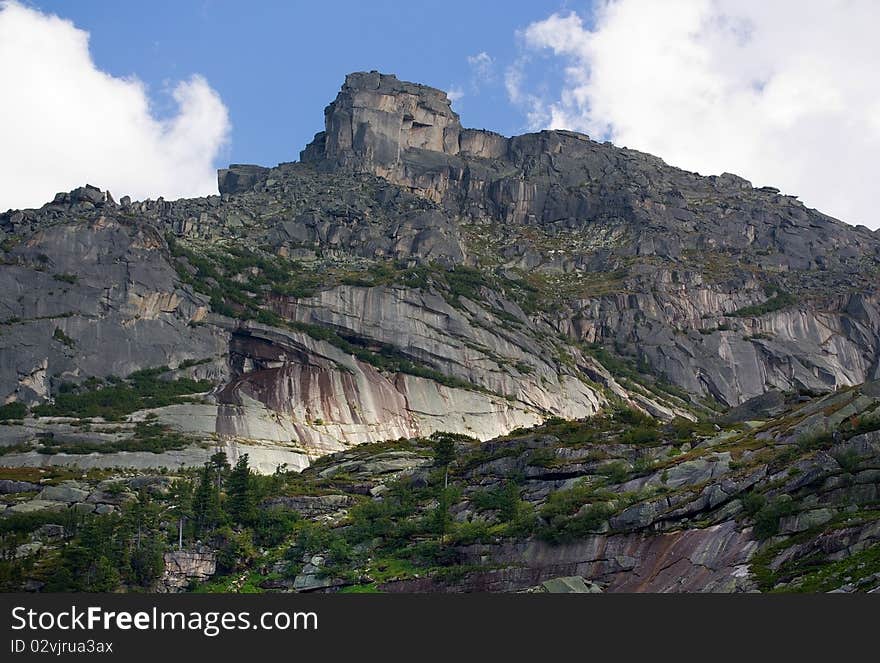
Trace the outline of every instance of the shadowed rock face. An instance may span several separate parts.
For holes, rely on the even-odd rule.
[[[429,592],[433,591],[474,592],[504,592],[519,591],[559,576],[579,576],[600,584],[606,592],[692,593],[699,592],[722,593],[751,590],[748,562],[758,545],[746,532],[738,530],[732,520],[700,530],[688,530],[651,536],[629,534],[592,536],[576,543],[554,546],[538,541],[517,542],[502,546],[476,546],[463,552],[465,563],[480,565],[491,559],[493,564],[510,566],[501,570],[475,573],[460,583],[439,584],[431,579],[400,581],[388,584],[383,589],[393,592]]]
[[[757,189],[733,174],[705,177],[668,166],[659,158],[562,130],[508,137],[462,127],[444,92],[371,71],[351,74],[325,113],[325,128],[294,162],[273,167],[234,164],[218,173],[220,196],[174,201],[120,201],[90,185],[58,196],[40,209],[0,213],[0,401],[37,405],[90,378],[124,377],[140,369],[169,366],[169,376],[210,380],[216,387],[197,402],[158,408],[157,418],[206,445],[260,445],[264,467],[276,461],[302,466],[310,458],[350,444],[450,430],[486,439],[554,415],[575,419],[596,413],[613,394],[656,417],[695,416],[775,390],[821,393],[880,377],[880,302],[876,281],[880,252],[877,233],[845,225],[770,189]],[[5,444],[38,444],[27,428],[0,436]],[[176,452],[196,464],[206,451]],[[10,463],[36,462],[26,453],[8,456]],[[74,461],[104,465],[112,459],[83,457]]]

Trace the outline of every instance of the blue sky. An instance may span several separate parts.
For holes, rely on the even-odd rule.
[[[445,0],[442,4],[385,0],[316,2],[262,1],[245,3],[220,0],[151,0],[148,6],[133,2],[39,0],[28,4],[72,20],[77,27],[88,31],[94,64],[117,77],[136,75],[149,86],[151,99],[160,113],[174,111],[174,104],[162,91],[168,83],[199,72],[220,95],[228,109],[232,126],[231,139],[221,158],[230,162],[270,164],[297,159],[299,150],[323,127],[323,108],[334,98],[347,72],[374,69],[444,89],[457,88],[465,93],[454,105],[465,126],[487,128],[509,135],[527,130],[526,114],[508,100],[503,83],[504,67],[517,59],[516,31],[561,9],[587,9],[589,3],[472,1]],[[475,86],[473,67],[467,59],[483,52],[495,60],[494,77]]]
[[[334,98],[347,72],[374,69],[447,90],[466,127],[490,129],[508,135],[547,128],[570,129],[659,156],[669,164],[704,174],[736,173],[759,186],[772,186],[844,221],[880,227],[876,203],[876,165],[880,160],[880,49],[875,48],[880,5],[876,0],[773,0],[554,0],[519,2],[444,0],[372,0],[327,2],[191,0],[0,0],[0,87],[6,96],[0,107],[0,208],[38,206],[56,194],[87,182],[132,198],[198,196],[216,192],[216,168],[234,162],[270,165],[294,159],[323,124],[323,108]]]

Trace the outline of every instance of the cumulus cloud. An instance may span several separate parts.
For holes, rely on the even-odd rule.
[[[880,216],[876,210],[876,165],[880,159],[880,49],[876,49],[876,26],[880,24],[880,4],[869,0],[831,0],[819,4],[793,0],[678,0],[660,3],[649,0],[609,0],[598,6],[589,27],[579,14],[554,14],[527,27],[521,34],[525,58],[545,56],[563,67],[562,86],[550,94],[533,94],[518,64],[507,71],[507,89],[512,102],[524,105],[534,128],[568,128],[661,156],[671,164],[709,175],[728,171],[743,175],[758,185],[773,185],[842,220],[878,228]]]
[[[145,85],[135,78],[116,78],[98,69],[90,57],[87,33],[61,18],[36,11],[15,2],[0,2],[0,89],[5,90],[0,110],[0,209],[40,206],[56,193],[89,183],[111,191],[115,196],[130,195],[135,198],[196,196],[216,193],[215,159],[227,140],[230,128],[227,110],[219,96],[201,75],[175,84],[170,92],[177,107],[173,117],[160,119],[153,113]]]

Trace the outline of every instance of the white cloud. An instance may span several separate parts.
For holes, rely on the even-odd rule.
[[[545,126],[549,118],[547,104],[541,95],[526,91],[523,86],[525,77],[524,70],[529,61],[527,55],[519,58],[506,69],[504,78],[505,88],[509,99],[515,104],[525,109],[529,128],[535,129]]]
[[[494,79],[494,60],[487,52],[483,51],[477,54],[467,57],[467,61],[471,68],[474,81],[478,83],[483,82],[488,82]]]
[[[447,92],[447,96],[452,103],[454,103],[462,99],[465,95],[465,94],[461,87],[450,87]]]
[[[510,100],[525,106],[534,127],[568,128],[658,155],[671,164],[709,174],[727,171],[741,174],[759,185],[771,185],[800,196],[807,204],[852,223],[880,227],[880,213],[876,212],[877,164],[880,160],[880,50],[876,46],[876,28],[880,23],[880,4],[871,0],[831,0],[819,4],[792,0],[679,0],[660,3],[652,0],[610,0],[597,7],[592,29],[577,14],[554,15],[528,26],[521,34],[527,56],[549,55],[564,66],[564,86],[551,95],[530,93],[520,69],[508,69],[507,84]]]
[[[214,160],[227,140],[230,128],[227,110],[218,94],[198,74],[176,84],[171,92],[177,107],[175,116],[159,120],[151,110],[145,85],[135,78],[119,79],[99,70],[90,57],[87,32],[76,28],[71,22],[27,8],[15,2],[0,2],[0,89],[4,90],[0,113],[0,209],[40,206],[56,194],[89,183],[111,191],[115,196],[130,195],[135,198],[196,196],[217,193]]]

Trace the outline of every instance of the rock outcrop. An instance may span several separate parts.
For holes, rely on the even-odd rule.
[[[164,554],[164,573],[157,583],[156,593],[177,593],[186,589],[191,583],[205,581],[215,574],[217,565],[216,554],[207,548],[191,551],[172,551]]]
[[[444,92],[427,86],[400,81],[393,75],[360,72],[349,75],[335,101],[325,109],[325,131],[318,134],[300,156],[303,161],[329,161],[339,165],[363,169],[392,180],[402,175],[401,169],[408,156],[408,150],[423,150],[445,154],[491,159],[507,155],[508,139],[488,131],[462,128],[458,115],[452,110],[450,101]]]

